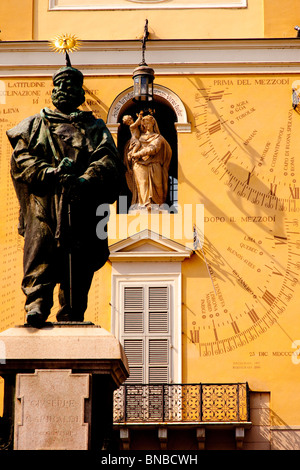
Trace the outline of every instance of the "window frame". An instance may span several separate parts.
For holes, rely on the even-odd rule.
[[[123,345],[122,325],[123,321],[121,317],[123,311],[122,302],[122,290],[124,286],[145,285],[151,286],[168,285],[170,294],[170,310],[169,319],[170,331],[169,360],[170,364],[169,377],[169,383],[181,383],[182,379],[182,346],[181,342],[182,330],[181,299],[181,262],[168,262],[156,263],[150,262],[138,263],[113,263],[112,270],[112,316],[111,331]],[[136,336],[138,339],[138,332]]]
[[[135,371],[131,380],[130,376],[126,383],[170,383],[172,375],[172,356],[171,352],[173,339],[172,334],[173,290],[172,283],[154,282],[156,281],[141,283],[137,281],[127,284],[126,282],[121,284],[121,300],[120,339],[126,354],[128,350],[126,346],[130,344],[131,350],[138,360],[134,365],[131,361],[132,370]],[[142,294],[141,299],[143,305],[138,308],[126,308],[125,291],[132,288],[141,289]],[[166,308],[151,308],[151,289],[158,288],[166,289],[167,299],[167,303]],[[141,317],[142,321],[139,325],[139,331],[126,331],[126,314],[129,313],[141,313]],[[165,329],[151,331],[151,320],[152,314],[158,313],[159,310],[167,315],[167,323],[164,319]],[[162,351],[161,360],[154,360],[158,350],[158,343],[161,343]],[[136,372],[142,369],[142,380],[134,380],[138,375]],[[142,344],[141,350],[131,346],[138,342]],[[151,379],[154,373],[157,379]],[[162,343],[166,343],[164,348]],[[137,351],[141,353],[140,357]]]

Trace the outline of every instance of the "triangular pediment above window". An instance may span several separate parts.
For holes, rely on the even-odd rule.
[[[181,244],[149,230],[144,230],[126,239],[120,241],[110,246],[110,255],[109,259],[113,262],[120,261],[182,261],[193,254],[193,250]]]

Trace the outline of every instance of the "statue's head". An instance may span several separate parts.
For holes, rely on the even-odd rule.
[[[127,125],[131,125],[134,122],[132,116],[128,115],[124,115],[122,119],[122,122]]]
[[[155,133],[159,134],[160,133],[157,122],[153,115],[150,114],[145,116],[142,119],[142,129],[145,131],[149,130],[154,132]]]
[[[53,88],[51,97],[54,105],[58,110],[65,114],[69,114],[77,109],[80,105],[84,103],[85,99],[85,93],[83,89],[83,74],[78,70],[70,66],[66,66],[58,70],[53,76],[53,82],[54,88]]]

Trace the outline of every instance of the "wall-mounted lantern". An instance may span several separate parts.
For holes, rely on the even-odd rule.
[[[148,102],[153,100],[153,88],[154,74],[154,70],[146,64],[145,59],[146,42],[148,39],[149,34],[148,29],[148,20],[146,20],[144,31],[144,35],[142,43],[142,61],[137,68],[133,71],[134,91],[134,100],[140,102]]]

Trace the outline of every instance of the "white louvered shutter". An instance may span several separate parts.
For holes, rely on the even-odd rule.
[[[159,332],[164,333],[168,333],[169,327],[169,295],[168,286],[161,287],[149,287],[149,333],[154,333]]]
[[[148,321],[149,319],[148,328],[149,335],[148,344],[148,383],[169,383],[169,368],[170,359],[169,357],[170,341],[169,335],[170,331],[169,322],[170,324],[169,305],[169,290],[168,286],[149,286],[148,291]],[[158,334],[163,335],[163,337],[158,337]]]
[[[130,368],[130,377],[126,383],[144,383],[144,339],[124,339],[124,350],[127,357]]]
[[[125,287],[124,292],[124,333],[144,333],[144,287]]]
[[[143,383],[144,379],[144,375],[145,355],[144,351],[145,347],[144,338],[140,335],[144,333],[144,319],[145,315],[144,308],[144,289],[142,286],[124,287],[124,306],[123,319],[124,317],[123,330],[124,339],[123,341],[125,354],[126,354],[130,367],[130,377],[127,382],[130,383]]]
[[[128,359],[130,370],[130,376],[125,383],[169,383],[170,379],[170,348],[171,344],[170,321],[170,285],[144,285],[124,286],[123,295],[123,323],[122,340],[124,347],[125,353]]]

